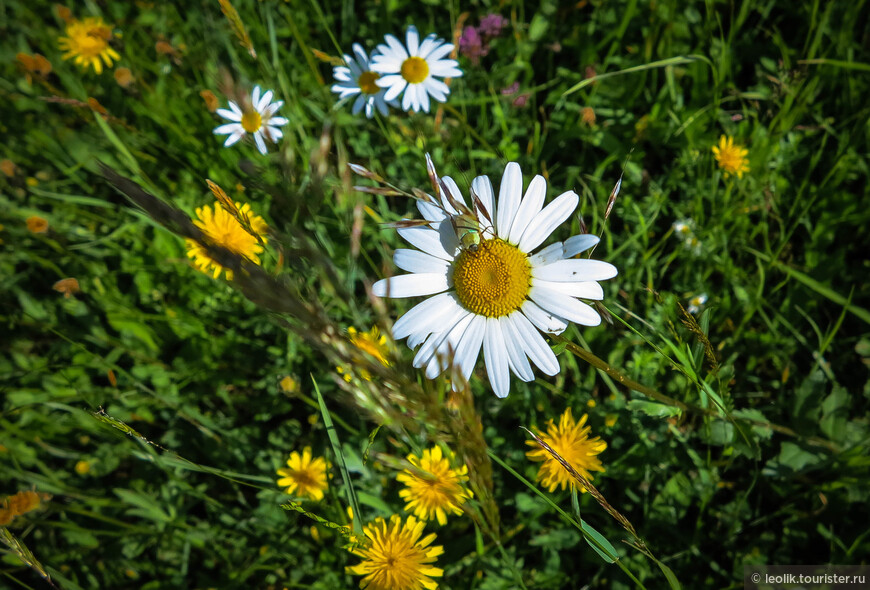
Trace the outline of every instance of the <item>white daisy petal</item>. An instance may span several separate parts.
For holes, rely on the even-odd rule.
[[[259,102],[261,91],[260,87],[258,85],[254,87],[252,94],[252,104],[256,109]]]
[[[404,249],[397,249],[394,253],[393,261],[396,266],[401,269],[413,273],[442,273],[446,275],[450,264],[444,260],[425,253],[418,250]]]
[[[244,132],[244,130],[240,124],[236,123],[228,123],[230,124],[225,124],[218,127],[213,130],[213,133],[221,135],[234,133],[238,131]]]
[[[238,142],[245,134],[244,130],[240,130],[232,133],[226,140],[223,147],[228,147]]]
[[[601,323],[601,316],[590,306],[573,297],[569,296],[557,291],[536,286],[531,288],[528,296],[544,310],[581,325],[596,326]]]
[[[401,81],[389,87],[386,91],[384,96],[385,100],[389,101],[395,99],[405,90],[408,85],[406,81],[403,78]]]
[[[460,190],[456,182],[449,176],[444,176],[440,178],[450,193],[450,195],[454,200],[467,206],[465,199]],[[453,215],[459,214],[459,211],[451,205],[449,200],[444,196],[442,194],[442,204],[447,212]]]
[[[402,76],[397,74],[391,74],[389,75],[382,76],[375,81],[377,85],[382,88],[390,88],[398,84],[406,84],[406,82]]]
[[[450,288],[451,282],[446,272],[444,273],[419,273],[400,275],[377,281],[372,287],[372,293],[379,297],[402,298],[430,295],[442,292]]]
[[[243,114],[242,111],[238,105],[233,101],[228,101],[228,105],[230,108],[230,110],[238,116],[238,120],[240,121]]]
[[[257,147],[261,154],[266,155],[268,151],[263,136],[262,131],[257,131],[254,135],[255,143]]]
[[[509,162],[506,167],[503,174],[499,191],[499,199],[497,215],[497,222],[498,234],[501,239],[507,240],[517,209],[519,208],[523,182],[521,169],[516,162]]]
[[[529,224],[541,211],[546,193],[546,181],[542,176],[536,175],[532,180],[528,187],[515,216],[507,241],[518,245],[522,236]]]
[[[462,77],[463,73],[458,67],[440,62],[431,66],[429,72],[431,76],[437,76],[445,78],[457,78]]]
[[[231,110],[223,109],[216,109],[216,114],[230,121],[240,122],[242,118],[242,114]]]
[[[417,86],[418,100],[421,106],[422,111],[428,113],[430,108],[430,101],[429,94],[423,84]]]
[[[381,115],[386,117],[388,114],[388,109],[387,104],[383,97],[383,92],[382,92],[375,96],[375,104],[377,109],[381,114]]]
[[[273,98],[274,94],[272,90],[268,90],[262,97],[256,108],[261,112],[265,110],[270,103],[272,98]]]
[[[345,98],[347,95],[360,93],[362,91],[358,88],[344,86],[336,84],[331,87],[332,92],[340,94],[340,98]]]
[[[369,59],[363,47],[359,43],[355,43],[352,45],[352,49],[356,57],[356,61],[357,61],[361,68],[367,68]]]
[[[473,314],[472,319],[461,339],[455,346],[455,355],[454,364],[459,368],[461,373],[466,380],[470,378],[480,353],[487,326],[487,317]]]
[[[365,94],[360,94],[354,102],[352,109],[352,113],[355,115],[359,113],[363,108],[367,99]]]
[[[441,46],[444,42],[438,39],[433,35],[428,35],[423,41],[418,49],[417,56],[427,60],[431,52]]]
[[[438,62],[439,60],[451,62],[449,65],[456,65],[459,63],[454,60],[441,60],[446,56],[454,49],[454,44],[445,44],[439,46],[428,53],[425,57],[428,63]]]
[[[385,40],[390,49],[392,50],[393,54],[403,60],[409,57],[408,53],[406,49],[398,39],[394,36],[389,34],[385,36]]]
[[[597,236],[590,234],[581,234],[568,238],[565,242],[565,251],[564,256],[567,258],[571,258],[576,255],[589,249],[598,244],[600,240]]]
[[[430,77],[426,79],[424,83],[430,93],[435,97],[440,95],[446,97],[450,92],[450,88],[443,82],[430,76]]]
[[[500,319],[490,317],[486,319],[486,328],[483,345],[484,359],[490,382],[497,397],[502,398],[506,397],[510,390],[510,377],[508,353],[505,343],[505,338],[502,332]]]
[[[439,294],[427,299],[413,307],[394,323],[392,333],[394,339],[399,340],[418,332],[423,331],[428,335],[437,328],[443,328],[448,322],[446,320],[453,315],[459,315],[463,310],[456,297],[455,293],[448,292]]]
[[[513,313],[512,317],[524,350],[532,362],[540,368],[546,375],[556,375],[559,371],[559,364],[552,350],[546,343],[543,338],[535,329],[526,317],[521,313]]]
[[[406,111],[412,110],[417,111],[418,109],[418,104],[416,98],[416,85],[409,84],[404,93],[402,100],[402,109]]]
[[[594,281],[570,282],[559,282],[547,281],[536,278],[532,278],[531,283],[533,287],[538,287],[555,291],[569,296],[592,300],[602,300],[604,297],[603,289],[600,284]]]
[[[455,256],[455,251],[458,244],[455,243],[455,232],[453,235],[453,240],[451,240],[445,231],[437,231],[433,229],[425,227],[413,227],[409,228],[400,228],[398,232],[400,236],[412,245],[425,252],[431,255],[451,262]],[[452,247],[451,251],[446,250],[448,247]]]
[[[266,132],[267,132],[270,139],[273,143],[277,143],[277,141],[283,137],[283,133],[280,128],[269,125],[265,127]]]
[[[283,117],[273,117],[268,120],[268,126],[282,126],[288,124],[289,120]]]
[[[342,82],[351,82],[350,69],[346,67],[336,67],[333,71],[333,76],[337,81]]]
[[[447,93],[441,92],[439,88],[431,83],[438,81],[430,76],[422,83],[427,93],[435,100],[439,102],[446,102],[447,95],[449,94],[449,88]]]
[[[412,349],[423,343],[433,334],[441,334],[449,331],[456,323],[469,314],[459,303],[455,293],[449,292],[436,295],[429,299],[444,298],[438,308],[431,311],[427,317],[418,322],[413,331],[407,338],[408,346]]]
[[[426,375],[431,379],[447,368],[452,356],[455,360],[456,344],[462,337],[474,316],[471,312],[462,310],[465,312],[449,330],[433,333],[421,347],[414,359],[413,364],[417,369],[426,366]]]
[[[520,331],[515,327],[513,316],[517,314],[523,315],[521,311],[517,311],[512,314],[501,318],[501,327],[505,345],[508,355],[509,366],[516,375],[525,382],[529,382],[534,380],[534,374],[528,360],[523,348],[520,343]]]
[[[533,267],[543,266],[562,259],[565,258],[564,253],[564,244],[561,242],[557,242],[549,245],[534,255],[529,258],[530,265]]]
[[[441,207],[437,207],[436,205],[422,201],[417,201],[417,207],[424,219],[437,223],[447,219],[447,215]]]
[[[526,300],[521,307],[522,313],[540,330],[546,333],[559,334],[563,332],[567,327],[568,323],[565,319],[558,316],[543,309],[534,302],[530,300]]]
[[[417,29],[413,26],[409,26],[406,35],[406,40],[407,48],[409,55],[414,56],[418,55],[419,41],[419,35]]]
[[[537,215],[530,223],[519,242],[518,246],[522,251],[529,252],[536,248],[562,223],[567,219],[576,208],[579,203],[579,197],[572,191],[568,191],[555,199]]]
[[[477,216],[482,228],[491,230],[490,233],[494,235],[496,231],[496,211],[494,198],[492,184],[488,176],[483,175],[477,177],[472,181],[471,188],[473,193],[477,196],[484,208],[485,212],[478,210],[473,202]]]
[[[617,275],[617,269],[612,265],[603,261],[584,259],[565,259],[544,266],[532,268],[532,276],[539,279],[562,282],[589,281],[594,281],[610,279]]]

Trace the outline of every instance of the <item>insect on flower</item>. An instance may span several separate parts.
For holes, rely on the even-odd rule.
[[[438,175],[428,152],[426,156],[427,171],[435,197],[418,189],[413,189],[413,194],[408,195],[421,202],[424,208],[434,208],[441,212],[445,218],[449,220],[459,241],[460,248],[472,252],[477,252],[483,239],[489,239],[495,237],[491,214],[472,188],[471,193],[474,209],[469,208],[465,203],[456,199]],[[384,224],[388,227],[399,228],[419,226],[433,224],[432,220],[422,219],[405,219],[398,222]],[[486,221],[485,225],[481,224],[480,219]]]

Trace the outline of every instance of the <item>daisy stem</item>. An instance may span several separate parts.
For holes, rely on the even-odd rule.
[[[697,413],[707,416],[722,419],[727,417],[711,409],[698,406],[677,400],[631,379],[592,353],[558,335],[550,335],[555,342],[562,344],[572,353],[608,375],[626,388],[633,390],[661,403],[685,411]],[[833,452],[839,452],[838,446],[829,440],[814,436],[810,437],[803,436],[792,429],[769,421],[729,415],[728,417],[731,421],[738,420],[756,426],[767,428],[784,435],[804,440],[809,443],[818,446],[822,446]]]

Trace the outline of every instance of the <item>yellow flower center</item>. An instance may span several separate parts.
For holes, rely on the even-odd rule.
[[[107,40],[111,37],[111,32],[105,25],[98,24],[94,25],[86,25],[72,26],[67,30],[76,47],[76,53],[85,57],[93,57],[98,56],[107,48]]]
[[[424,81],[429,76],[429,66],[423,58],[417,57],[409,57],[402,63],[401,70],[402,77],[408,82],[412,84],[418,84]]]
[[[724,172],[726,177],[733,173],[741,178],[744,173],[749,171],[748,161],[747,156],[749,151],[745,148],[734,144],[733,138],[722,136],[718,146],[714,146],[712,150],[719,166]]]
[[[359,76],[358,81],[359,87],[364,94],[376,94],[381,91],[381,87],[377,86],[376,81],[380,76],[379,74],[371,71],[366,71]]]
[[[453,278],[458,298],[464,307],[475,314],[496,318],[507,315],[520,308],[528,295],[530,289],[531,269],[527,255],[512,245],[499,239],[483,240],[475,252],[465,248],[455,261]]]
[[[253,133],[260,129],[262,122],[261,115],[255,111],[249,111],[244,113],[241,120],[241,124],[244,130],[249,133]]]

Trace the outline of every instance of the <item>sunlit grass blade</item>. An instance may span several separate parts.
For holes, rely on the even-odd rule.
[[[360,510],[358,500],[342,451],[340,442],[330,414],[327,408],[316,381],[312,374],[312,382],[314,386],[317,399],[320,407],[321,413],[342,477],[345,486],[348,502],[353,511],[354,516],[353,521],[353,528],[355,533],[362,535],[362,514]]]

